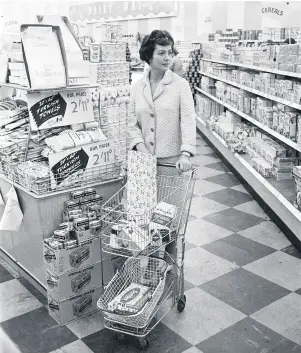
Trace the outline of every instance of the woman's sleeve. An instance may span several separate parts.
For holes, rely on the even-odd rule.
[[[194,103],[191,91],[189,85],[187,81],[183,79],[181,85],[180,107],[181,121],[181,129],[182,139],[181,152],[188,151],[194,157],[196,153],[196,119],[195,112]]]
[[[131,90],[129,107],[128,116],[128,130],[127,132],[128,136],[129,148],[132,149],[139,143],[144,143],[144,140],[142,136],[141,128],[138,123],[135,110],[136,98],[136,89],[137,85],[135,85]]]

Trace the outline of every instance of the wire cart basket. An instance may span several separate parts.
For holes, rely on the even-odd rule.
[[[193,193],[196,175],[196,168],[181,175],[174,172],[175,164],[158,164],[157,183],[157,206],[164,206],[169,217],[165,218],[156,213],[157,207],[141,215],[128,213],[127,184],[120,189],[116,194],[103,205],[102,209],[103,219],[103,226],[101,234],[102,248],[103,252],[125,259],[122,267],[114,276],[106,287],[97,304],[99,309],[105,313],[105,327],[116,332],[117,341],[123,341],[127,335],[136,336],[140,349],[148,349],[149,343],[147,336],[175,305],[180,313],[185,309],[186,299],[184,292],[184,269],[185,235]],[[135,296],[140,299],[134,303],[130,301]],[[170,249],[166,252],[166,245]]]

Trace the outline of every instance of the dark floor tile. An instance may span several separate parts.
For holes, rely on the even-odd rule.
[[[184,290],[187,291],[195,287],[194,285],[187,281],[184,281]]]
[[[0,264],[0,283],[6,282],[6,281],[14,279],[14,278],[10,272],[4,267]]]
[[[233,234],[221,239],[202,246],[206,250],[240,266],[243,266],[247,264],[257,260],[270,254],[276,251],[275,249],[269,247],[249,239],[237,234]]]
[[[220,171],[228,172],[230,171],[228,167],[223,163],[221,162],[216,162],[218,163],[214,163],[206,165],[207,168],[209,168]]]
[[[19,278],[18,281],[32,294],[44,305],[47,306],[48,302],[47,298],[38,290],[30,283],[24,278],[22,277],[23,278]]]
[[[301,254],[293,245],[289,245],[289,246],[281,250],[282,252],[286,252],[285,253],[295,257],[299,259],[301,259]]]
[[[297,290],[294,292],[301,295],[301,288]]]
[[[186,240],[185,245],[185,251],[187,251],[196,247],[196,245],[188,242]]]
[[[230,188],[229,188],[217,191],[204,195],[203,197],[210,199],[228,206],[230,207],[234,207],[253,200],[252,196],[246,193],[234,190]]]
[[[222,174],[204,179],[205,180],[218,184],[228,187],[236,186],[236,185],[240,184],[240,183],[236,177],[232,174],[231,174],[226,173]],[[208,166],[207,164],[206,167]]]
[[[219,277],[198,287],[233,307],[239,310],[245,314],[249,315],[261,309],[275,301],[292,292],[279,286],[242,268],[240,268],[229,273]]]
[[[206,155],[206,156],[214,158],[219,159],[218,155],[216,153],[212,152],[207,154]],[[207,168],[207,165],[206,166]]]
[[[301,353],[301,347],[295,343],[264,326],[251,318],[248,317],[197,345],[197,348],[201,350],[204,353],[289,353],[287,352]]]
[[[125,341],[121,343],[116,342],[115,332],[105,329],[81,339],[94,353],[136,353],[141,352],[135,338],[131,336],[127,336]],[[181,353],[193,346],[160,322],[153,331],[148,336],[150,346],[147,352],[152,353],[163,353],[167,352],[174,353]]]
[[[51,352],[77,340],[78,339],[68,328],[59,326],[48,314],[46,307],[43,307],[36,310],[1,323],[2,328],[14,343],[18,346],[22,353],[47,353]]]
[[[231,208],[222,211],[202,218],[207,221],[222,227],[230,230],[234,232],[238,232],[249,228],[261,223],[263,219],[241,211]]]

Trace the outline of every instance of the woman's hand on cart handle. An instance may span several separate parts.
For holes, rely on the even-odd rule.
[[[139,152],[145,153],[149,153],[144,143],[138,143],[136,146],[136,150]]]
[[[182,154],[180,158],[176,164],[176,168],[178,169],[180,173],[185,172],[186,172],[192,169],[192,165],[190,161],[190,158],[186,155]]]

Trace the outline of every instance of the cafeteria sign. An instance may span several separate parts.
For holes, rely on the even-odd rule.
[[[122,20],[139,19],[159,17],[168,17],[177,16],[178,12],[178,1],[99,1],[97,2],[70,6],[70,18],[73,22],[86,20],[89,21],[102,19],[112,21],[116,20],[118,21]]]

